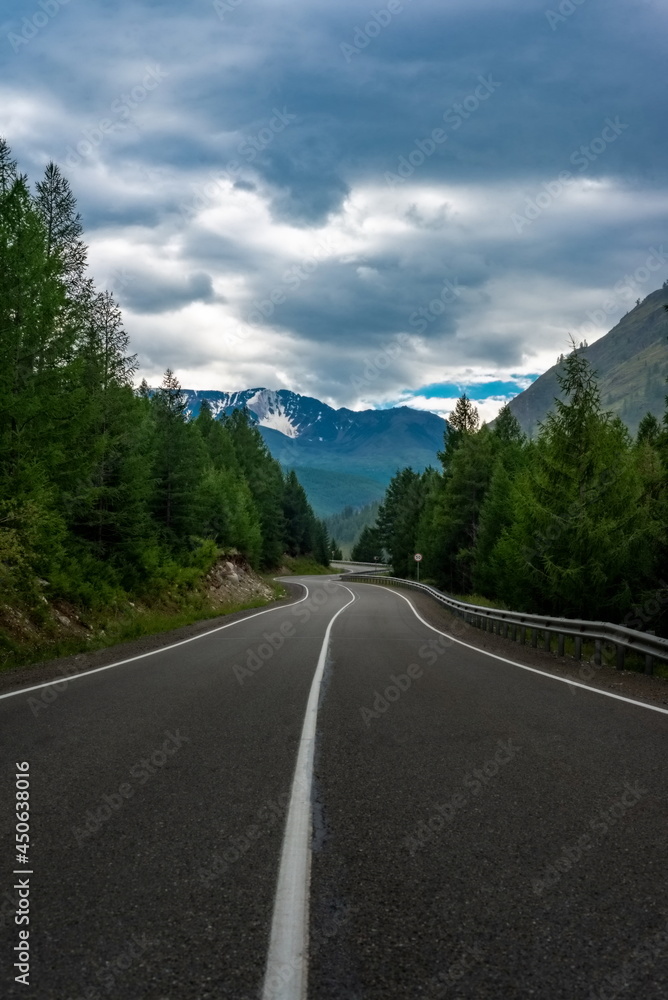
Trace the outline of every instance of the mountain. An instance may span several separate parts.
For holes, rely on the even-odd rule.
[[[625,315],[611,331],[581,352],[596,370],[603,408],[620,416],[632,434],[636,433],[640,420],[649,410],[660,420],[665,410],[665,399],[668,389],[665,381],[668,374],[668,314],[663,307],[668,301],[668,284],[652,293]],[[551,408],[555,397],[562,397],[555,377],[559,366],[555,365],[538,378],[531,386],[513,399],[509,405],[525,432],[532,434]]]
[[[183,390],[189,414],[196,418],[203,400],[207,399],[215,417],[245,406],[255,420],[273,456],[286,468],[295,468],[318,516],[327,516],[347,505],[360,506],[381,498],[388,482],[398,469],[409,465],[418,471],[436,462],[436,452],[442,449],[446,424],[442,418],[434,414],[405,407],[376,410],[353,411],[346,408],[335,409],[317,399],[285,390],[274,391],[264,388],[255,388],[233,393],[211,390],[197,391]]]

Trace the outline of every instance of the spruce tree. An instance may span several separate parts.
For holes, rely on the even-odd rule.
[[[377,523],[379,542],[388,551],[394,574],[401,577],[410,577],[415,575],[414,555],[416,551],[418,529],[425,498],[422,475],[407,467],[397,473],[391,480],[379,509]]]
[[[267,568],[278,566],[282,557],[285,535],[283,504],[284,479],[280,466],[272,457],[250,415],[246,410],[237,409],[225,419],[224,425],[229,431],[238,461],[247,483],[259,515],[262,534],[261,564]]]
[[[314,552],[317,534],[316,521],[305,492],[294,470],[290,470],[286,475],[283,493],[283,512],[285,527],[285,547],[288,554],[295,556]]]
[[[33,564],[43,566],[57,556],[64,529],[58,498],[53,487],[53,476],[67,450],[69,408],[73,331],[59,320],[65,303],[65,294],[46,252],[46,234],[41,218],[35,209],[25,178],[17,176],[7,145],[0,145],[0,502],[12,512],[8,527],[34,555]]]
[[[331,546],[327,528],[323,520],[317,519],[315,523],[314,532],[314,536],[313,555],[317,563],[325,567],[329,567]]]
[[[76,201],[67,180],[57,165],[51,162],[46,167],[44,179],[37,184],[36,205],[44,223],[46,234],[46,251],[48,258],[57,262],[58,272],[65,284],[69,295],[74,297],[82,292],[86,283],[85,275],[87,250],[82,237],[83,229],[80,216],[76,209]]]
[[[530,462],[513,485],[513,522],[498,543],[495,553],[501,595],[510,605],[554,614],[592,619],[618,617],[652,577],[656,569],[655,556],[660,529],[635,462],[628,433],[621,421],[602,411],[595,376],[587,359],[575,350],[566,359],[557,377],[566,399],[555,399],[555,406],[542,425]]]
[[[330,559],[339,561],[343,559],[343,554],[341,548],[336,539],[332,538],[330,542]]]
[[[150,401],[153,418],[154,437],[152,450],[154,455],[153,472],[154,485],[152,506],[154,518],[161,529],[163,538],[176,549],[190,546],[202,528],[201,497],[196,487],[206,467],[206,452],[201,436],[193,424],[187,421],[185,413],[187,403],[178,380],[169,367],[165,373],[162,384]]]
[[[351,553],[351,560],[359,562],[383,562],[383,549],[380,541],[378,529],[370,526],[365,526],[361,533],[359,538],[353,547]]]

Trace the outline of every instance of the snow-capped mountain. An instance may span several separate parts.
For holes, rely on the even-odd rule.
[[[202,400],[207,399],[215,416],[228,413],[235,409],[245,407],[252,413],[261,428],[276,431],[291,439],[315,437],[319,440],[330,440],[351,425],[357,415],[352,411],[345,409],[336,410],[321,401],[286,390],[271,390],[264,388],[255,388],[232,393],[210,391],[184,391],[188,401],[188,411],[193,417],[197,416]]]
[[[194,418],[199,412],[202,400],[206,399],[217,417],[245,406],[253,416],[271,452],[284,466],[296,469],[314,507],[321,514],[333,513],[348,504],[357,505],[381,498],[388,482],[397,470],[406,466],[421,470],[430,464],[437,465],[437,452],[442,449],[446,421],[434,414],[405,407],[376,410],[353,411],[346,408],[335,409],[317,399],[282,389],[275,391],[264,388],[255,388],[232,393],[209,390],[199,391],[183,390],[189,415]]]

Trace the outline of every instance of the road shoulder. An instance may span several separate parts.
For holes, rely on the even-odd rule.
[[[266,608],[252,608],[198,621],[189,625],[132,640],[87,653],[81,653],[39,662],[0,673],[0,692],[4,693],[24,687],[56,680],[108,665],[120,660],[132,658],[208,632],[220,626],[238,621],[264,610],[270,610],[292,603],[304,594],[303,587],[283,578],[282,585],[288,593],[286,597],[268,603]]]
[[[648,702],[664,707],[668,706],[668,680],[661,677],[595,664],[584,660],[578,662],[569,657],[563,657],[506,639],[500,636],[477,629],[450,612],[427,595],[407,588],[399,588],[404,596],[409,597],[418,611],[429,624],[480,650],[533,667],[562,678],[567,677],[574,681],[630,698]]]

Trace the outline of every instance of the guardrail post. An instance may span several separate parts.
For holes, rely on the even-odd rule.
[[[595,665],[600,666],[601,664],[601,639],[595,639],[595,644],[594,661]]]
[[[544,647],[546,651],[551,652],[551,634],[549,630],[545,630],[544,635]]]
[[[526,630],[523,624],[521,625],[520,626],[520,645],[524,645],[526,641]]]
[[[575,636],[574,643],[575,643],[574,654],[574,659],[581,660],[582,650],[582,637],[578,635],[579,636]]]
[[[654,658],[651,654],[646,654],[645,659],[645,668],[644,670],[645,674],[653,674]]]
[[[558,657],[564,657],[565,641],[565,637],[563,633],[558,633]]]
[[[625,657],[626,649],[622,644],[618,643],[616,647],[616,668],[622,670],[624,669],[625,663]]]

